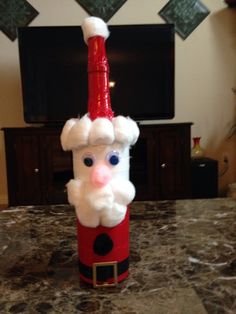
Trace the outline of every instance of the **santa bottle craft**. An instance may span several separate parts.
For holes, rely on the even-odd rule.
[[[61,142],[64,150],[72,150],[73,156],[73,163],[74,179],[71,179],[67,185],[69,203],[75,207],[77,218],[78,242],[79,270],[81,279],[96,286],[112,285],[123,280],[128,276],[129,258],[129,216],[128,205],[135,197],[135,188],[129,180],[129,150],[131,145],[135,144],[139,135],[139,130],[136,123],[132,119],[121,116],[114,117],[110,103],[109,80],[109,66],[107,60],[105,48],[105,41],[109,35],[107,25],[100,19],[96,17],[89,17],[84,20],[82,27],[85,42],[88,46],[88,89],[89,94],[88,105],[88,113],[81,118],[68,120],[65,124],[61,136]]]

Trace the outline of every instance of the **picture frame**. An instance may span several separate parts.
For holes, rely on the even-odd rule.
[[[185,40],[194,30],[210,13],[209,9],[199,0],[170,0],[158,13],[167,23],[171,23],[175,24],[175,29],[177,33],[181,36],[181,38]]]
[[[25,0],[0,0],[0,30],[12,41],[14,41],[17,37],[17,27],[20,27],[27,26],[39,13],[30,3]]]
[[[79,4],[92,16],[100,17],[102,19],[106,22],[116,13],[127,0],[95,0],[97,1],[91,0],[77,0],[75,1]]]

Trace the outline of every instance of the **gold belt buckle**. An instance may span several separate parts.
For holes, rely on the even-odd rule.
[[[118,282],[118,274],[117,263],[116,261],[113,261],[109,262],[101,262],[93,263],[93,268],[92,266],[93,274],[93,287],[101,287],[112,286],[116,286]],[[97,281],[97,268],[100,267],[105,267],[107,266],[113,266],[113,270],[114,282],[112,283],[105,282],[101,284],[98,284]]]

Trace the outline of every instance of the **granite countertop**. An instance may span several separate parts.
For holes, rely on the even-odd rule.
[[[236,313],[236,201],[228,198],[207,200],[188,200],[153,202],[139,202],[131,204],[130,243],[131,241],[130,274],[128,279],[114,287],[101,288],[95,289],[79,281],[77,262],[76,220],[74,210],[69,205],[8,208],[0,212],[0,313],[54,313],[135,314],[139,313],[156,314],[213,314]]]

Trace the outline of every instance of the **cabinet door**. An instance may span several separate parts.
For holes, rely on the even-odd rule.
[[[131,148],[130,155],[131,156],[130,163],[130,178],[131,182],[135,185],[136,191],[136,195],[135,200],[150,200],[154,199],[154,178],[155,180],[154,173],[154,157],[153,159],[154,151],[154,142],[153,133],[147,128],[140,126],[140,135],[138,140],[136,144]]]
[[[157,198],[164,200],[186,198],[190,196],[190,176],[189,178],[190,170],[190,133],[188,127],[170,127],[166,126],[162,127],[158,130],[156,135],[158,139],[157,144],[157,166],[156,179],[157,177],[156,186]]]
[[[8,181],[9,201],[9,205],[36,205],[41,203],[42,199],[41,186],[42,188],[41,179],[41,170],[42,172],[39,156],[39,146],[38,137],[33,135],[27,134],[8,134],[6,137],[7,167],[8,167]]]
[[[45,184],[43,193],[45,197],[45,202],[49,204],[63,204],[67,203],[66,183],[73,177],[72,156],[70,152],[63,152],[60,141],[60,133],[55,133],[53,134],[47,134],[46,139],[42,138],[41,146],[43,147],[43,156],[41,157],[44,161],[44,173],[43,175]]]

